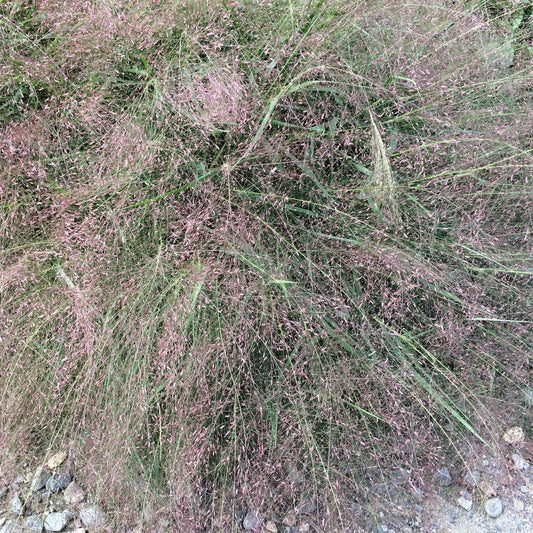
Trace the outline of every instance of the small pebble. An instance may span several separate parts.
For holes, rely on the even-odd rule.
[[[529,494],[529,490],[527,486],[526,485],[522,485],[521,487],[520,485],[520,491],[525,494]]]
[[[517,498],[514,498],[513,501],[513,505],[515,510],[519,512],[523,511],[525,507],[525,505],[523,501]]]
[[[26,518],[25,523],[25,528],[30,531],[34,531],[40,533],[42,533],[41,532],[43,528],[43,522],[42,518],[38,515],[31,515]]]
[[[441,468],[443,469],[438,470],[435,476],[435,480],[438,485],[443,487],[447,487],[451,485],[452,481],[451,475],[447,467]]]
[[[459,497],[457,501],[458,505],[465,509],[466,511],[470,511],[471,510],[473,505],[472,496],[468,491],[462,491],[462,493],[460,497]]]
[[[104,524],[105,519],[105,515],[103,511],[97,506],[88,506],[83,508],[80,512],[80,518],[84,526],[90,528],[99,527]]]
[[[30,486],[30,491],[34,492],[38,491],[45,487],[48,480],[51,474],[41,466],[36,469],[36,470],[33,476]]]
[[[20,516],[24,514],[24,505],[22,501],[17,494],[12,499],[10,503],[10,508],[13,514],[17,515],[15,516]]]
[[[249,510],[243,521],[243,528],[247,530],[251,530],[258,529],[261,525],[262,521],[259,515]]]
[[[496,497],[497,498],[492,498],[488,499],[485,505],[485,509],[488,516],[492,518],[496,518],[501,515],[503,511],[503,507],[502,503],[500,499]]]

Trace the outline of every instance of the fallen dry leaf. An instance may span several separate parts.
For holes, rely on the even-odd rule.
[[[518,427],[512,427],[505,432],[503,436],[504,441],[510,444],[515,444],[519,443],[523,441],[525,436],[522,428]]]

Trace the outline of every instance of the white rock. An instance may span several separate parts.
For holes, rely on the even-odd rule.
[[[473,505],[472,496],[468,491],[462,491],[460,496],[457,501],[458,505],[465,509],[466,511],[470,511],[471,510]]]
[[[17,494],[12,499],[10,503],[10,508],[13,514],[19,516],[23,515],[24,509],[24,505],[22,501]]]
[[[80,512],[80,518],[82,522],[85,527],[90,528],[100,527],[104,523],[105,519],[105,513],[97,506],[85,506]]]
[[[8,520],[0,529],[0,533],[23,533],[23,529],[21,524],[17,523],[19,522],[15,520]]]
[[[67,511],[62,512],[58,512],[50,513],[46,518],[44,524],[45,529],[49,531],[56,532],[62,531],[68,524],[74,515]]]
[[[503,510],[503,506],[500,498],[496,497],[497,498],[492,498],[488,499],[485,505],[485,510],[489,517],[493,518],[497,518],[502,514]]]

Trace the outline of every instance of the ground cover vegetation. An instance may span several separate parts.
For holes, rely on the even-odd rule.
[[[3,476],[24,459],[48,448],[67,447],[85,467],[92,490],[102,490],[117,508],[117,523],[131,511],[141,517],[156,509],[165,493],[176,530],[234,530],[236,509],[245,501],[261,510],[284,511],[308,493],[317,498],[325,531],[350,527],[352,504],[399,466],[410,470],[414,485],[440,465],[444,448],[464,436],[494,445],[503,421],[523,411],[521,389],[531,384],[532,107],[532,12],[528,1],[275,0],[271,1],[38,0],[1,3],[0,152],[0,447]],[[139,475],[149,482],[152,491],[140,490]]]

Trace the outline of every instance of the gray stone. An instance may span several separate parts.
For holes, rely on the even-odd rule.
[[[8,520],[0,529],[0,533],[23,533],[23,528],[21,523],[17,520]]]
[[[25,527],[28,531],[32,531],[40,533],[42,531],[43,527],[43,522],[42,518],[38,515],[31,515],[26,518],[25,523]]]
[[[256,513],[252,512],[252,510],[248,510],[248,512],[245,517],[243,521],[243,528],[246,530],[255,530],[261,527],[262,521],[261,517]]]
[[[50,473],[45,469],[42,466],[38,467],[33,476],[30,487],[31,491],[35,492],[45,487],[47,482],[50,477]]]
[[[24,513],[24,505],[22,501],[17,494],[12,499],[10,503],[10,506],[11,512],[17,516],[22,516]]]
[[[44,526],[47,531],[56,532],[62,531],[68,524],[72,519],[74,515],[71,512],[66,511],[62,512],[54,512],[48,515],[44,523]]]
[[[98,506],[94,505],[90,505],[83,508],[80,512],[80,518],[84,526],[89,528],[100,527],[105,521],[105,514]]]
[[[442,487],[447,487],[451,485],[452,484],[452,480],[451,475],[447,467],[443,467],[443,468],[437,471],[435,475],[435,480],[438,485]]]
[[[497,498],[492,498],[488,499],[485,505],[485,510],[488,516],[492,518],[497,518],[502,514],[503,510],[503,506],[500,498],[496,497]]]
[[[85,498],[85,494],[79,485],[74,481],[72,481],[65,490],[64,495],[65,502],[69,505],[75,505],[82,502]]]
[[[71,475],[67,472],[63,472],[54,474],[47,480],[46,485],[47,490],[52,493],[56,493],[67,488],[71,481]]]
[[[5,485],[1,487],[0,488],[0,499],[2,499],[7,493],[9,489],[9,487]]]

